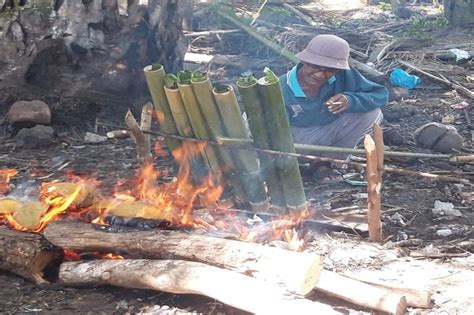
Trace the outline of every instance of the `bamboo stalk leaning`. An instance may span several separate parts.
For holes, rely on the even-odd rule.
[[[147,65],[144,69],[143,69],[148,86],[157,115],[158,122],[162,130],[166,133],[175,135],[177,132],[176,126],[164,91],[164,84],[165,72],[164,67],[160,64]],[[173,153],[173,151],[181,146],[181,142],[178,140],[170,138],[165,138],[166,144],[169,150]]]
[[[224,133],[224,128],[212,91],[212,85],[206,73],[202,72],[192,72],[190,80],[196,99],[205,122],[209,129],[210,139],[215,140],[218,136],[222,136]],[[229,183],[238,202],[245,203],[247,196],[240,178],[236,171],[236,166],[232,158],[230,148],[218,147],[216,150],[221,164],[221,168]]]
[[[205,123],[203,115],[200,110],[190,81],[191,73],[186,71],[182,71],[178,73],[178,89],[182,99],[187,116],[196,138],[203,140],[209,140],[210,136],[208,128]],[[206,145],[204,149],[210,165],[211,170],[215,177],[219,182],[221,179],[221,171],[220,166],[216,152],[213,147]]]
[[[177,77],[172,74],[167,74],[165,78],[165,85],[164,90],[169,103],[171,112],[176,124],[178,134],[185,137],[194,137],[194,135],[190,122],[186,113],[182,99],[178,89],[177,81]],[[189,171],[194,185],[201,185],[206,177],[210,175],[210,167],[206,156],[199,144],[184,141],[182,147],[183,159],[187,159],[190,163],[188,165],[190,169],[188,170],[181,169],[182,167],[186,167],[186,163],[181,163],[181,165],[180,172],[186,173]]]
[[[295,153],[295,149],[281,90],[278,77],[268,68],[264,69],[265,76],[258,80],[259,92],[260,98],[264,106],[264,114],[266,122],[266,126],[272,136],[271,143],[273,150]],[[290,213],[298,214],[307,211],[307,204],[302,180],[297,159],[293,157],[281,156],[276,161],[277,167],[283,187],[283,191],[288,209]]]
[[[234,150],[233,152],[234,160],[238,168],[240,177],[251,206],[255,212],[267,211],[270,206],[260,169],[257,155],[254,151]],[[213,89],[213,94],[216,100],[217,106],[222,118],[226,135],[244,138],[249,138],[247,129],[244,122],[237,99],[232,86],[228,85],[221,85]]]
[[[258,95],[258,89],[256,77],[252,76],[241,77],[237,82],[237,84],[243,105],[247,116],[247,120],[250,128],[255,146],[261,149],[271,149],[269,134],[266,128],[262,105]],[[260,165],[266,184],[272,205],[276,214],[282,214],[286,212],[286,204],[282,187],[275,163],[275,156],[266,154],[259,151]],[[251,143],[252,139],[245,139]]]

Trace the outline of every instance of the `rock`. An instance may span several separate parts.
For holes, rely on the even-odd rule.
[[[416,106],[404,104],[403,105],[397,104],[389,104],[389,105],[382,108],[383,116],[384,114],[384,119],[391,123],[399,122],[404,118],[411,117],[415,115],[419,109]]]
[[[14,124],[31,123],[32,125],[37,124],[48,125],[51,121],[51,112],[48,105],[44,102],[37,100],[32,101],[19,101],[14,103],[10,108],[7,115],[8,122],[12,125]]]
[[[455,209],[453,204],[448,202],[442,202],[438,200],[436,200],[434,204],[434,208],[432,210],[433,215],[436,216],[460,217],[462,216],[462,214],[459,210]]]
[[[416,143],[420,146],[425,147],[444,153],[451,153],[459,150],[463,145],[463,140],[462,136],[458,133],[455,127],[441,124],[442,123],[433,122],[424,125],[419,128],[415,132],[414,136]]]
[[[51,126],[38,125],[31,128],[24,128],[20,130],[17,134],[15,138],[16,142],[16,148],[26,148],[30,149],[43,147],[51,145],[53,142],[54,130]]]
[[[399,101],[405,99],[407,99],[409,96],[409,92],[406,88],[399,86],[386,86],[387,89],[389,93],[389,101]]]
[[[390,145],[402,145],[406,143],[406,141],[405,139],[398,130],[394,129],[391,129],[384,131],[383,135],[384,141],[385,144]]]
[[[449,229],[443,229],[436,231],[436,235],[444,237],[447,237],[453,234],[453,232]]]
[[[86,132],[84,139],[85,142],[88,143],[101,143],[107,141],[108,139],[107,137],[98,135],[94,133]]]
[[[408,19],[413,15],[413,11],[406,7],[400,7],[396,9],[395,12],[394,12],[397,17],[404,19]]]

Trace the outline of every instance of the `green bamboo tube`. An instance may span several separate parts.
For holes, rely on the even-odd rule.
[[[147,66],[143,69],[148,86],[157,115],[159,125],[163,132],[175,135],[177,134],[177,130],[164,90],[164,84],[165,72],[163,67],[160,63]],[[169,150],[173,153],[173,151],[181,146],[181,141],[170,138],[166,138],[165,141]]]
[[[206,74],[201,72],[193,72],[191,75],[191,84],[199,106],[200,110],[209,129],[210,135],[210,139],[215,140],[216,137],[224,135],[224,130],[221,118],[212,91],[212,85]],[[246,203],[247,195],[240,177],[237,173],[235,164],[232,158],[230,150],[227,148],[222,147],[220,148],[215,148],[220,159],[221,167],[233,190],[236,199],[241,203]]]
[[[266,124],[270,135],[272,135],[270,140],[273,150],[295,153],[293,140],[278,78],[268,67],[264,69],[265,76],[258,80],[259,94],[263,105]],[[307,210],[307,204],[303,185],[297,159],[294,157],[282,156],[276,159],[277,168],[282,182],[283,191],[289,212],[297,214]]]
[[[170,106],[170,109],[176,125],[178,134],[185,137],[195,137],[188,118],[177,85],[177,78],[170,74],[167,74],[165,78],[165,85],[164,90]],[[210,167],[206,157],[204,156],[204,152],[199,152],[199,149],[196,144],[183,142],[182,148],[184,152],[189,158],[189,164],[191,177],[194,185],[201,185],[207,176],[209,176]]]
[[[267,211],[270,205],[267,196],[263,179],[261,175],[257,156],[255,152],[243,150],[234,150],[234,161],[237,166],[238,173],[253,210],[257,212]],[[245,126],[236,96],[231,85],[223,85],[212,90],[213,94],[217,103],[217,107],[221,115],[226,136],[244,138],[249,138],[246,126]]]
[[[178,89],[182,99],[186,113],[193,131],[197,139],[204,140],[210,139],[210,135],[201,112],[190,81],[190,73],[182,70],[178,75]],[[211,170],[215,177],[221,180],[222,173],[217,155],[213,147],[206,145],[204,149],[210,165]]]
[[[243,105],[245,109],[250,130],[253,138],[253,142],[257,148],[264,149],[271,149],[269,137],[267,129],[265,125],[265,120],[263,112],[263,108],[259,98],[258,91],[257,81],[254,76],[241,77],[237,82],[237,84]],[[286,212],[286,203],[284,198],[283,191],[279,176],[276,168],[274,156],[262,153],[259,154],[262,172],[264,176],[270,198],[275,211],[279,214]]]

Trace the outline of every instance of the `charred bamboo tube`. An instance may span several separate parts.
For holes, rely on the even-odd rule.
[[[191,75],[191,84],[198,104],[210,133],[210,139],[214,140],[219,136],[224,135],[224,129],[221,118],[218,111],[214,96],[212,93],[212,85],[206,74],[201,72],[193,72]],[[240,203],[244,203],[247,197],[242,181],[236,171],[236,166],[232,158],[230,150],[228,148],[221,147],[216,148],[220,161],[222,170],[232,187],[233,192],[236,198]]]
[[[247,77],[243,77],[236,82],[240,93],[242,102],[246,112],[248,122],[253,138],[253,142],[259,149],[271,149],[269,137],[267,129],[265,125],[265,121],[262,104],[259,98],[258,93],[257,81],[255,77],[251,76]],[[275,156],[259,152],[261,167],[267,187],[271,202],[275,211],[282,215],[286,210],[286,205],[279,176],[276,170],[275,160]],[[246,139],[251,143],[252,139]]]
[[[258,157],[254,151],[238,150],[234,150],[234,160],[238,168],[240,177],[252,208],[256,212],[260,212],[268,210],[269,204],[263,180],[260,171]],[[244,138],[249,138],[246,126],[245,126],[236,96],[231,85],[222,85],[224,86],[214,88],[212,92],[216,100],[217,106],[222,118],[226,135]]]
[[[260,97],[263,104],[266,126],[272,136],[271,143],[273,150],[295,153],[295,149],[281,90],[278,78],[268,67],[264,69],[265,76],[259,79],[258,82]],[[290,213],[301,213],[307,210],[307,204],[303,185],[297,159],[293,157],[282,156],[276,159],[276,164],[282,183],[285,200]]]
[[[195,137],[189,120],[186,113],[182,99],[177,86],[177,78],[171,74],[167,74],[165,78],[165,85],[164,90],[169,103],[172,115],[176,124],[178,134],[187,137]],[[191,176],[194,184],[199,186],[205,178],[210,175],[210,167],[207,159],[204,154],[203,150],[199,148],[198,144],[188,142],[184,142],[182,148],[184,155],[188,157]],[[181,163],[182,167],[185,164]]]
[[[144,68],[144,73],[156,112],[157,112],[157,116],[160,127],[165,133],[174,135],[177,134],[177,130],[164,90],[164,82],[165,74],[164,67],[160,64],[152,64],[154,65],[149,65]],[[181,141],[170,138],[165,139],[168,148],[172,153],[181,146]]]
[[[183,71],[178,74],[178,89],[182,99],[186,113],[193,131],[197,139],[204,140],[209,140],[210,136],[209,131],[206,125],[191,85],[190,78],[190,73]],[[213,147],[206,145],[204,149],[210,165],[212,173],[214,174],[215,178],[221,180],[221,175],[222,175],[218,159],[215,149]]]

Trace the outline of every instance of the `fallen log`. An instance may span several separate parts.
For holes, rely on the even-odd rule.
[[[0,269],[12,272],[25,278],[37,284],[48,283],[43,277],[43,271],[49,264],[62,257],[63,251],[47,242],[42,236],[38,234],[22,232],[10,229],[6,227],[0,227]]]
[[[196,261],[242,273],[260,279],[283,285],[287,290],[304,295],[311,291],[316,283],[323,265],[321,257],[315,254],[295,252],[287,250],[239,241],[223,239],[177,231],[165,231],[161,230],[119,233],[108,233],[94,229],[92,225],[79,222],[52,222],[44,232],[45,237],[54,245],[77,252],[116,252],[128,258],[153,258],[157,259],[170,258]]]
[[[330,271],[323,270],[315,287],[316,290],[324,293],[330,296],[339,298],[357,305],[392,314],[405,314],[407,307],[407,302],[404,296],[390,291],[390,290],[380,288],[349,278],[342,276]]]
[[[59,280],[63,285],[82,286],[113,285],[123,287],[141,289],[150,289],[168,292],[176,294],[197,294],[210,297],[231,306],[248,312],[260,314],[337,314],[332,308],[327,305],[303,299],[288,299],[279,288],[260,280],[231,271],[207,265],[202,263],[179,260],[167,260],[122,259],[118,260],[99,260],[83,262],[67,262],[60,265]]]
[[[371,279],[365,279],[352,275],[344,275],[347,277],[355,280],[360,281],[379,288],[388,290],[394,293],[399,295],[404,296],[407,302],[407,306],[411,307],[422,308],[431,308],[433,305],[432,298],[432,294],[430,291],[413,288],[406,287]]]

